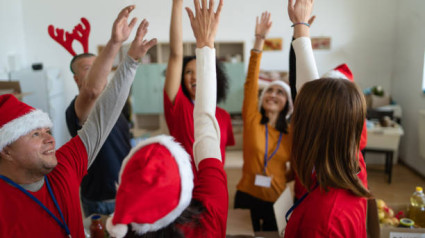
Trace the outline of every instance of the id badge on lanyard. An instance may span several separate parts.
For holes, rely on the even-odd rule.
[[[266,123],[265,128],[265,146],[264,165],[263,174],[258,174],[256,175],[254,184],[261,187],[270,188],[271,186],[271,182],[272,178],[271,176],[267,176],[266,171],[266,170],[268,163],[276,153],[279,148],[283,134],[281,132],[275,149],[271,155],[270,156],[269,158],[268,153],[268,127]]]
[[[271,181],[272,177],[270,176],[263,175],[257,174],[255,178],[255,185],[257,186],[269,188],[271,187]]]

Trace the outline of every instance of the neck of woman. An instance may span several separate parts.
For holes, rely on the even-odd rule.
[[[275,128],[276,126],[277,119],[279,115],[279,113],[278,112],[274,112],[268,111],[270,112],[265,111],[267,112],[265,113],[267,117],[269,120],[268,124]]]

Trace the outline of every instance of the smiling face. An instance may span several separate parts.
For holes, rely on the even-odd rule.
[[[9,159],[15,168],[26,171],[29,175],[37,177],[46,175],[56,167],[57,161],[55,154],[55,141],[49,128],[34,129],[29,133],[21,137],[10,145],[6,146],[3,151]]]
[[[287,95],[285,91],[281,86],[277,85],[273,85],[269,87],[268,87],[265,92],[263,97],[262,106],[266,112],[266,113],[271,112],[281,112],[284,108],[288,100]]]
[[[195,100],[196,90],[196,59],[189,61],[186,65],[184,69],[184,76],[183,81],[184,85],[188,92],[191,99],[194,100]]]

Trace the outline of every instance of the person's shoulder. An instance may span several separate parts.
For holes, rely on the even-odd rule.
[[[340,195],[337,201],[334,210],[329,219],[329,234],[335,237],[365,237],[366,233],[365,220],[366,222],[366,199],[355,195],[347,190],[341,189]]]
[[[229,117],[230,119],[230,114],[224,109],[220,107],[217,106],[216,109],[216,113],[221,115],[224,116]]]
[[[362,197],[357,196],[350,191],[345,189],[341,189],[331,188],[329,192],[329,196],[327,199],[332,202],[328,204],[329,206],[330,212],[328,215],[330,224],[335,223],[340,223],[344,224],[349,223],[358,222],[365,219],[365,211],[366,199]]]
[[[77,98],[77,96],[74,97],[74,98],[69,104],[66,110],[67,113],[73,111],[75,114],[75,102]]]

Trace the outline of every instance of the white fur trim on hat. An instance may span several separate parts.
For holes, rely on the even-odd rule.
[[[4,147],[12,143],[21,137],[27,134],[35,129],[42,128],[52,128],[52,123],[47,113],[40,110],[34,110],[30,112],[9,122],[0,128],[0,151],[2,151]]]
[[[287,100],[289,108],[287,113],[286,118],[289,118],[291,115],[293,111],[293,103],[291,94],[291,90],[288,84],[280,80],[275,80],[271,82],[266,86],[265,86],[261,93],[258,103],[258,111],[260,111],[262,106],[263,100],[265,93],[268,89],[269,88],[274,85],[277,85],[283,88],[287,95]]]
[[[121,177],[125,167],[128,162],[135,152],[136,153],[141,148],[150,144],[158,143],[167,148],[175,159],[177,164],[178,164],[181,182],[181,187],[179,203],[176,208],[162,218],[151,224],[145,224],[131,223],[132,229],[139,235],[152,231],[156,231],[169,225],[189,206],[192,198],[192,193],[194,185],[193,182],[193,173],[189,155],[180,144],[175,141],[173,137],[165,135],[158,135],[160,136],[153,137],[140,142],[137,146],[134,147],[123,161],[119,176],[119,182],[121,182]],[[111,221],[110,227],[106,226],[108,230],[114,230],[116,225],[124,225],[120,224],[113,225]]]
[[[322,76],[322,78],[327,78],[344,79],[349,80],[346,75],[340,72],[341,71],[334,70],[330,70],[332,71],[329,71]]]
[[[112,222],[113,214],[107,219],[106,224],[106,229],[107,229],[109,234],[111,237],[120,238],[124,237],[127,234],[128,230],[128,226],[123,224],[121,224],[113,225]]]

